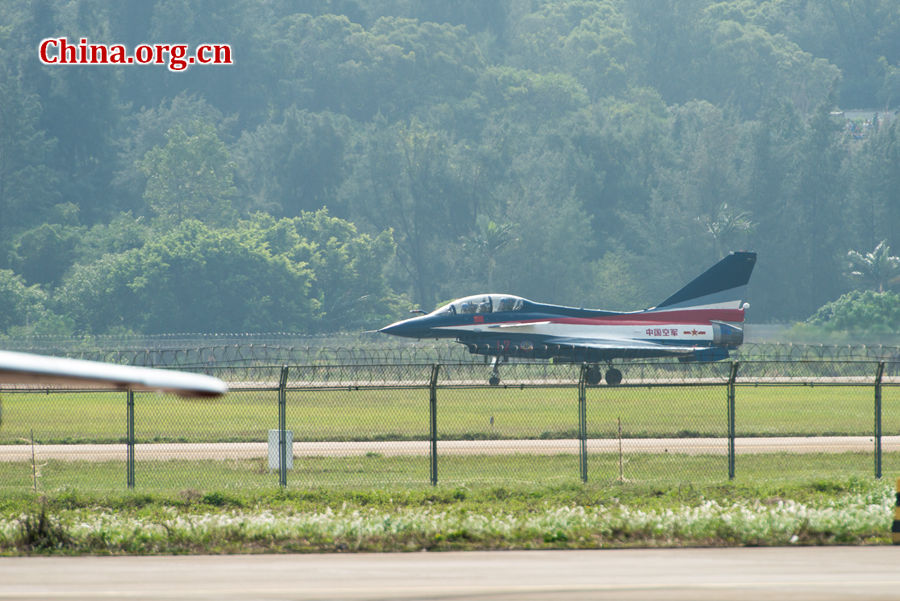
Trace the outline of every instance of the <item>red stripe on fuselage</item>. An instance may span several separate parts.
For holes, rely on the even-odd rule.
[[[739,322],[744,322],[744,309],[699,309],[697,310],[682,310],[635,313],[597,317],[573,317],[565,316],[561,317],[549,316],[545,318],[524,321],[504,322],[502,323],[515,323],[525,325],[534,322],[550,321],[555,324],[592,325],[614,325],[618,326],[629,325],[668,324],[705,325],[712,321]]]

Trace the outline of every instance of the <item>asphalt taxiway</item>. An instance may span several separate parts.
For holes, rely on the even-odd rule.
[[[777,600],[814,601],[900,599],[900,546],[849,547],[658,549],[569,551],[525,551],[371,554],[0,558],[0,600],[58,600],[73,601],[107,599],[143,601],[332,600],[370,601],[396,599],[524,601],[549,599],[567,601],[619,599],[635,601]]]

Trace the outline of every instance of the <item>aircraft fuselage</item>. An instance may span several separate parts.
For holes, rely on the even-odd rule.
[[[685,361],[715,361],[727,358],[730,350],[742,344],[744,313],[748,305],[744,301],[748,282],[756,261],[756,252],[733,252],[653,308],[631,312],[591,310],[534,302],[517,296],[501,294],[485,294],[466,297],[447,304],[428,314],[400,321],[380,329],[383,333],[412,338],[452,338],[465,345],[471,353],[496,357],[491,383],[499,382],[497,364],[500,358],[518,357],[594,363],[621,358],[625,359],[670,356]],[[621,381],[621,372],[611,367],[606,380],[613,385]],[[595,368],[592,381],[597,381]]]
[[[703,360],[716,360],[728,357],[728,349],[740,345],[743,339],[742,328],[726,322],[742,322],[744,317],[744,309],[689,309],[670,311],[617,312],[592,310],[538,303],[510,295],[486,294],[460,299],[429,314],[400,321],[381,329],[383,333],[412,338],[452,338],[465,345],[472,354],[542,359],[554,358],[588,362],[607,361],[616,358],[643,358],[669,356],[685,348],[684,359]],[[514,304],[514,310],[491,310],[495,305]],[[584,340],[603,340],[604,344],[593,347],[585,346]],[[458,311],[472,306],[476,307],[474,312]]]

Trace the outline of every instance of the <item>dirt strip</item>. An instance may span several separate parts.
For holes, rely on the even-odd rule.
[[[137,461],[168,460],[224,460],[265,458],[270,453],[267,442],[244,442],[240,443],[168,443],[138,444],[134,447]],[[735,445],[736,454],[874,452],[874,439],[870,436],[850,436],[846,437],[816,437],[736,438]],[[513,440],[438,441],[438,454],[457,455],[507,455],[516,454],[535,455],[578,454],[580,441],[573,439],[544,440],[522,439]],[[376,441],[372,442],[297,442],[292,445],[295,457],[350,457],[376,453],[383,456],[428,456],[430,447],[429,441]],[[627,454],[639,453],[705,455],[727,455],[727,438],[660,438],[656,439],[621,439],[621,450]],[[92,461],[113,461],[126,459],[126,444],[51,444],[34,446],[35,460]],[[33,448],[29,445],[0,445],[0,462],[22,462],[31,460]],[[618,439],[591,439],[587,441],[588,453],[619,453],[620,443]],[[882,437],[882,452],[900,451],[900,436]]]

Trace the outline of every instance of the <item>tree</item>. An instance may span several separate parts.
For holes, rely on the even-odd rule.
[[[883,82],[881,88],[878,93],[878,97],[881,106],[888,107],[896,106],[900,98],[900,66],[891,64],[882,56],[879,61],[884,73]]]
[[[869,290],[864,291],[856,290],[843,295],[836,300],[825,304],[808,319],[806,323],[815,327],[820,327],[829,332],[837,331],[868,335],[875,334],[897,333],[900,322],[900,295],[889,291],[880,293]]]
[[[649,291],[654,297],[669,293],[682,282],[693,276],[697,265],[706,263],[711,259],[718,260],[728,249],[719,248],[723,242],[736,242],[720,230],[737,228],[742,221],[738,220],[727,226],[732,212],[723,214],[723,202],[732,207],[748,204],[749,176],[745,126],[727,112],[705,101],[694,101],[681,106],[671,107],[662,149],[651,155],[655,162],[644,168],[656,171],[649,185],[649,200],[645,211],[628,211],[621,217],[626,227],[623,238],[637,241],[627,248],[646,258],[648,267],[669,264],[671,268],[653,277]],[[705,234],[712,234],[705,245]],[[681,261],[672,261],[672,256],[679,257]]]
[[[58,306],[74,317],[80,331],[103,334],[121,328],[148,333],[183,332],[312,331],[319,312],[318,302],[309,296],[313,274],[307,266],[273,254],[239,230],[213,230],[197,221],[188,220],[164,235],[151,239],[146,245],[116,255],[108,254],[93,262],[75,266],[65,277],[55,296]]]
[[[465,257],[475,265],[482,269],[486,266],[486,279],[488,291],[495,291],[494,284],[494,276],[499,254],[512,243],[516,240],[514,231],[515,227],[513,223],[505,223],[499,224],[483,215],[479,215],[476,221],[476,230],[464,238],[462,249]]]
[[[532,132],[542,129],[552,128],[559,120],[588,105],[588,96],[583,86],[572,76],[556,72],[543,74],[532,71],[501,66],[486,68],[479,79],[478,86],[481,101],[485,103],[484,110],[494,113],[513,124],[521,131]]]
[[[276,72],[280,78],[278,102],[283,106],[295,105],[316,112],[329,111],[343,114],[360,121],[368,121],[379,115],[392,121],[409,118],[416,108],[437,102],[444,102],[467,95],[484,63],[480,50],[463,26],[433,23],[398,17],[384,17],[377,20],[368,29],[342,15],[324,15],[294,14],[279,21],[270,34],[271,54],[281,58]]]
[[[327,204],[335,211],[334,192],[345,176],[344,154],[350,127],[347,119],[331,113],[315,113],[291,107],[283,113],[280,123],[272,121],[260,125],[254,132],[245,132],[236,145],[235,153],[242,187],[255,210],[263,210],[276,216],[295,217],[303,211],[313,211]]]
[[[591,261],[594,244],[592,233],[592,219],[571,190],[567,191],[557,163],[553,160],[560,157],[544,156],[545,164],[529,176],[520,176],[522,187],[506,189],[508,199],[503,218],[504,222],[515,223],[515,237],[499,256],[494,276],[497,281],[497,291],[519,295],[539,301],[590,306],[590,301],[595,300]],[[537,167],[530,160],[527,165]]]
[[[636,62],[633,75],[637,84],[654,88],[670,104],[683,103],[702,96],[697,93],[698,72],[698,56],[709,52],[709,42],[699,25],[703,22],[702,11],[709,4],[709,0],[624,0],[623,13],[627,27],[627,34],[634,44]]]
[[[634,58],[634,45],[625,31],[625,23],[618,2],[590,0],[566,0],[561,2],[544,3],[535,10],[519,19],[510,40],[511,63],[542,73],[564,73],[577,79],[589,92],[592,100],[622,92],[629,81],[629,62]]]
[[[283,257],[292,263],[306,266],[313,275],[308,295],[317,302],[321,310],[319,318],[308,326],[318,331],[350,330],[360,328],[370,329],[398,316],[397,304],[399,300],[387,284],[384,267],[396,250],[391,231],[383,231],[373,236],[359,232],[354,224],[330,215],[326,208],[313,212],[303,212],[296,218],[276,220],[269,215],[259,214],[240,224],[240,229],[253,239],[254,243],[271,251],[274,256]]]
[[[48,216],[47,211],[60,200],[59,172],[51,167],[51,158],[56,144],[40,126],[41,109],[40,98],[22,88],[20,79],[13,71],[4,48],[0,47],[0,240],[7,239],[13,233],[20,229],[37,225]]]
[[[900,14],[894,0],[533,0],[528,1],[354,0],[150,0],[135,8],[93,0],[0,1],[0,268],[12,267],[26,286],[39,281],[84,329],[190,327],[133,294],[175,294],[172,281],[185,282],[168,258],[200,277],[204,260],[260,271],[272,291],[291,268],[312,270],[302,294],[308,313],[295,327],[316,331],[381,320],[405,293],[421,306],[488,287],[567,302],[609,301],[628,309],[631,299],[659,300],[709,259],[742,244],[761,253],[753,290],[754,320],[796,319],[845,291],[846,250],[900,245],[900,119],[890,118],[900,87]],[[197,65],[176,74],[161,64],[129,67],[42,64],[34,54],[41,39],[51,35],[102,43],[213,43],[232,44],[233,66]],[[864,141],[850,139],[834,110],[855,106],[883,107]],[[167,237],[193,218],[210,231],[191,240]],[[254,323],[238,299],[231,299],[237,325]],[[256,221],[255,210],[273,220],[240,232],[236,220]],[[167,253],[154,246],[162,237],[179,246]],[[76,219],[63,219],[57,207],[74,207]],[[257,297],[262,315],[276,302]],[[213,323],[198,309],[196,323]]]
[[[138,166],[147,177],[144,198],[163,226],[172,226],[193,218],[220,225],[231,223],[235,216],[232,201],[237,191],[234,184],[235,165],[231,160],[225,145],[219,138],[211,124],[196,123],[194,128],[197,132],[189,135],[182,126],[175,126],[166,133],[166,146],[156,146],[148,152]]]
[[[173,97],[165,99],[155,106],[143,108],[130,114],[124,121],[123,134],[116,139],[117,165],[111,185],[114,192],[115,207],[122,211],[129,211],[136,215],[150,214],[143,196],[147,186],[147,175],[139,168],[147,153],[156,147],[165,147],[167,143],[167,132],[177,126],[181,127],[189,137],[202,134],[202,128],[215,123],[216,133],[222,141],[227,141],[237,118],[231,116],[227,117],[202,97],[182,92]]]
[[[890,246],[883,240],[876,245],[872,252],[862,253],[855,250],[850,250],[847,255],[849,266],[847,274],[851,279],[861,282],[866,286],[877,288],[878,293],[884,292],[885,287],[895,284],[900,273],[900,257],[892,256]]]
[[[49,301],[47,294],[37,285],[28,286],[22,277],[9,270],[0,269],[0,306],[4,306],[4,311],[0,312],[0,334],[71,334],[71,325],[67,320],[56,314],[48,307]]]
[[[788,98],[806,113],[827,100],[840,79],[841,71],[823,58],[812,55],[786,36],[769,31],[771,14],[780,11],[780,6],[759,10],[756,3],[716,2],[709,0],[627,0],[624,4],[628,33],[635,43],[640,63],[634,70],[641,84],[655,87],[670,104],[682,104],[695,99],[707,100],[715,105],[736,107],[747,118],[754,117],[774,99]]]
[[[430,307],[440,298],[445,298],[444,287],[448,281],[450,260],[457,249],[461,237],[469,231],[477,214],[478,193],[470,186],[473,166],[464,146],[456,142],[445,131],[433,131],[414,119],[409,125],[401,124],[371,128],[356,150],[358,155],[353,158],[354,170],[340,191],[340,199],[375,232],[392,229],[397,246],[397,262],[413,299],[419,306]]]
[[[84,264],[96,261],[106,254],[118,254],[144,246],[154,233],[143,217],[136,218],[129,213],[123,213],[113,218],[108,224],[96,224],[84,232],[76,248],[76,262]]]
[[[46,296],[38,286],[27,286],[22,277],[9,270],[2,269],[0,273],[0,302],[6,309],[0,313],[0,332],[7,332],[11,326],[29,323],[34,317],[33,310],[41,308],[46,301]]]
[[[118,136],[125,105],[119,101],[122,79],[122,69],[77,64],[44,66],[34,57],[32,61],[45,73],[49,87],[41,99],[41,128],[56,141],[50,165],[65,185],[61,187],[62,201],[78,204],[80,218],[84,224],[98,223],[119,211],[108,200],[107,192],[115,165],[114,141]],[[41,38],[63,34],[74,44],[82,37],[92,41],[103,40],[109,36],[107,5],[89,0],[78,0],[67,5],[67,10],[55,8],[55,28],[39,31],[29,28],[26,44],[29,55],[40,44]]]
[[[840,70],[826,60],[814,57],[783,36],[772,35],[763,28],[750,23],[742,23],[726,19],[717,20],[707,17],[706,21],[711,48],[707,57],[698,63],[705,85],[701,85],[701,96],[720,105],[729,103],[739,107],[745,116],[755,116],[774,98],[790,99],[805,114],[827,101],[841,75]]]
[[[714,217],[698,218],[705,227],[707,231],[713,239],[714,243],[716,260],[722,257],[729,248],[737,248],[735,241],[740,235],[750,232],[755,225],[750,218],[749,212],[731,208],[730,209],[727,202],[723,202]]]
[[[782,214],[784,233],[789,243],[783,256],[791,256],[790,266],[793,273],[784,280],[785,284],[791,283],[793,292],[797,296],[789,302],[799,314],[807,314],[827,299],[836,297],[844,287],[840,274],[840,253],[837,249],[849,247],[846,241],[848,233],[841,225],[841,215],[846,192],[847,178],[842,177],[841,165],[845,154],[840,145],[840,128],[829,115],[827,107],[821,106],[810,118],[797,142],[789,193],[784,200],[785,206]]]
[[[52,287],[59,283],[64,273],[75,260],[75,250],[84,235],[84,228],[67,225],[45,223],[37,227],[26,231],[16,237],[10,256],[10,263],[30,284],[38,283]]]
[[[868,134],[865,142],[848,157],[848,177],[850,181],[848,192],[847,220],[853,233],[852,242],[846,246],[869,247],[881,239],[895,249],[900,242],[900,205],[897,194],[900,189],[900,119],[895,118],[891,122]]]

